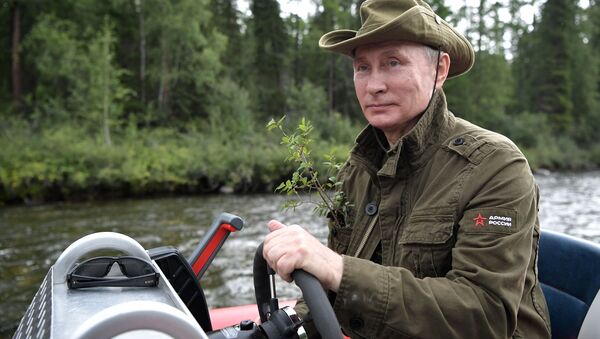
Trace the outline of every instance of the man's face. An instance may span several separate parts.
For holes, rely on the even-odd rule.
[[[424,46],[416,43],[399,41],[385,42],[360,46],[356,49],[353,61],[355,91],[365,117],[371,125],[380,129],[385,133],[388,141],[395,142],[412,128],[418,120],[418,115],[426,108],[431,96],[433,89],[436,65],[426,51]]]

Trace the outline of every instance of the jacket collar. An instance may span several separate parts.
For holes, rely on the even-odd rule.
[[[422,166],[432,154],[435,149],[434,145],[438,144],[446,138],[454,121],[452,114],[448,112],[446,100],[443,90],[436,90],[430,105],[410,132],[401,138],[395,147],[385,152],[379,144],[388,145],[384,133],[369,124],[356,138],[356,144],[351,153],[363,158],[382,176],[394,177],[398,175],[405,176],[411,171]]]

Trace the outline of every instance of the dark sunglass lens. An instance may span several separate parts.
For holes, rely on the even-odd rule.
[[[123,274],[128,277],[134,277],[146,275],[155,272],[149,263],[141,260],[130,258],[120,258],[121,269]]]
[[[79,265],[74,269],[73,273],[77,275],[93,277],[103,277],[107,274],[112,263],[112,259],[106,258],[97,258],[84,262]]]

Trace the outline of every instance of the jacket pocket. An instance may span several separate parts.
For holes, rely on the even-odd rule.
[[[331,220],[329,220],[328,225],[329,230],[328,241],[328,247],[332,249],[339,254],[346,254],[350,240],[352,229],[345,224],[341,226],[337,225]]]
[[[455,242],[454,235],[455,231],[453,217],[450,215],[446,216],[412,216],[402,233],[398,243],[399,262],[398,265],[406,268],[412,271],[416,278],[433,277],[442,277],[450,270],[452,263],[451,252]]]

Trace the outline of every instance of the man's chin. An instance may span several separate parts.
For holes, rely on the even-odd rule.
[[[400,129],[397,124],[389,123],[391,122],[373,121],[369,121],[370,124],[374,127],[380,130],[385,133],[392,133],[395,131]]]

